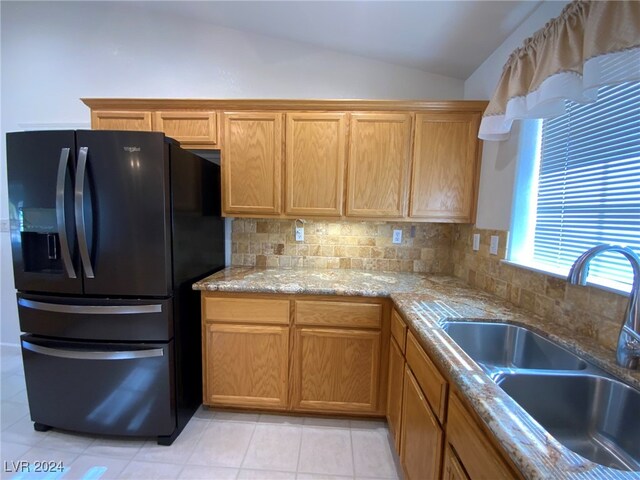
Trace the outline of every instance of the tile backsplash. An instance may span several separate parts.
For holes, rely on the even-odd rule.
[[[627,296],[595,288],[570,285],[565,280],[500,262],[506,255],[506,247],[508,232],[478,229],[471,225],[458,225],[454,227],[452,250],[452,261],[454,265],[454,275],[464,280],[472,286],[497,296],[529,311],[568,327],[577,332],[589,336],[605,347],[615,349],[627,301]],[[498,255],[490,255],[489,250],[490,237],[496,234],[499,238]],[[472,235],[479,232],[481,240],[479,251],[472,251]]]
[[[451,249],[453,228],[452,224],[373,222],[334,222],[307,220],[304,224],[304,241],[295,241],[295,220],[249,219],[235,219],[232,223],[232,265],[283,267],[333,268],[452,274]],[[392,233],[394,229],[402,229],[402,243],[392,244]]]
[[[520,307],[592,338],[605,347],[615,349],[618,335],[627,302],[627,296],[591,287],[572,286],[562,279],[500,262],[506,257],[507,231],[479,229],[472,225],[462,225],[423,223],[306,221],[304,241],[295,242],[295,222],[291,220],[253,219],[232,219],[232,265],[282,267],[332,268],[434,273],[454,275],[464,280],[473,287],[495,295]],[[488,253],[491,235],[499,236],[498,255]],[[402,229],[402,243],[392,244],[393,229]],[[479,232],[481,240],[479,252],[472,249],[472,236]]]

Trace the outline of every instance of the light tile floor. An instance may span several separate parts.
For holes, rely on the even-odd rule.
[[[160,446],[152,439],[111,438],[69,433],[61,431],[35,432],[29,414],[20,352],[16,347],[0,347],[1,377],[0,395],[1,399],[0,444],[1,478],[17,480],[42,479],[52,480],[145,479],[239,479],[246,480],[397,479],[401,476],[384,421],[224,412],[200,408],[171,447]],[[64,472],[51,474],[17,473],[14,466],[20,461],[49,461],[64,462]]]

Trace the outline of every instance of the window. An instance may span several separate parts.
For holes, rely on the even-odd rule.
[[[635,82],[600,88],[597,103],[583,105],[567,102],[565,115],[547,120],[531,122],[523,128],[524,141],[522,145],[532,158],[519,169],[516,184],[517,195],[514,210],[510,260],[543,270],[565,275],[577,257],[590,247],[603,243],[623,244],[630,247],[640,255],[640,82]],[[628,291],[632,281],[632,270],[627,260],[619,254],[604,254],[591,261],[589,281]]]

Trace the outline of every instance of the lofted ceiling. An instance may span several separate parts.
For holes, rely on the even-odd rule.
[[[406,66],[465,80],[540,4],[542,0],[506,1],[468,0],[464,1],[174,1],[144,2],[144,7],[206,22],[215,25],[302,43]]]

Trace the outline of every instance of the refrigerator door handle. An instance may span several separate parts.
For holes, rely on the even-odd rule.
[[[76,227],[78,238],[80,254],[86,278],[95,278],[88,247],[84,211],[84,184],[86,175],[86,171],[88,152],[88,147],[80,147],[78,158],[78,168],[75,183],[75,215]]]
[[[56,192],[56,215],[59,238],[60,242],[62,259],[65,270],[69,278],[77,279],[76,274],[71,258],[66,228],[65,205],[65,182],[70,150],[69,148],[62,148],[61,151],[57,175]]]
[[[18,305],[22,307],[38,310],[63,313],[96,315],[100,314],[117,315],[160,313],[162,312],[162,304],[136,305],[74,305],[50,303],[31,300],[23,298],[18,298]]]
[[[39,354],[61,358],[89,360],[123,360],[147,358],[164,356],[164,352],[162,348],[124,351],[93,351],[69,350],[47,347],[35,344],[22,340],[22,346],[26,349]]]

